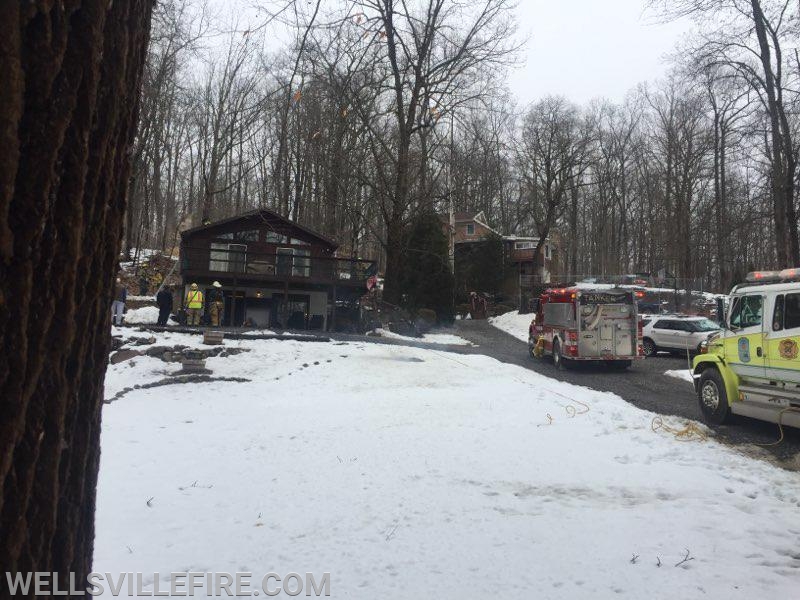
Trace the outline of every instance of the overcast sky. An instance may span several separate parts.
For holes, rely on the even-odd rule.
[[[688,21],[660,24],[653,14],[644,12],[644,0],[519,0],[519,33],[528,36],[528,44],[523,54],[526,60],[523,68],[510,74],[509,85],[522,106],[547,94],[562,94],[578,104],[596,97],[605,97],[618,102],[623,100],[626,92],[641,82],[657,79],[667,71],[662,56],[671,50],[691,26]]]
[[[603,97],[620,103],[628,92],[639,83],[657,79],[666,72],[664,57],[691,28],[688,20],[660,24],[656,15],[644,10],[646,0],[518,0],[518,34],[528,42],[522,53],[524,65],[509,73],[508,84],[519,105],[523,106],[548,94],[562,94],[575,103],[583,104],[594,98]],[[233,17],[242,29],[259,20],[252,9],[260,0],[208,0],[220,28]],[[272,26],[268,40],[276,41],[284,38],[282,27],[276,24]],[[326,0],[331,4],[348,0]]]

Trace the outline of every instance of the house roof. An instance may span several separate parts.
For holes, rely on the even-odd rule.
[[[210,223],[185,230],[181,232],[181,237],[191,236],[196,233],[229,224],[240,220],[244,221],[255,217],[259,217],[282,221],[301,231],[334,249],[338,248],[338,243],[331,239],[309,228],[288,219],[273,211],[266,209],[257,209]]]
[[[540,238],[533,236],[527,236],[507,235],[502,238],[507,241],[511,241],[515,242],[520,241],[525,241],[538,242]],[[547,242],[547,237],[546,240]]]
[[[482,211],[474,212],[456,211],[454,214],[455,221],[458,222],[471,221],[476,220],[482,223],[485,219]]]

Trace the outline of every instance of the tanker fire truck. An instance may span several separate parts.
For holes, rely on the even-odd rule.
[[[718,315],[725,315],[720,321],[724,328],[701,345],[701,353],[693,361],[694,380],[700,408],[705,421],[711,424],[723,424],[731,414],[735,414],[800,428],[800,268],[749,273],[745,283],[735,286],[730,295],[727,312],[722,310],[722,301],[718,302]]]
[[[641,322],[637,315],[636,294],[633,290],[615,288],[607,289],[586,289],[575,287],[546,290],[535,304],[535,314],[529,329],[529,352],[534,357],[552,356],[556,369],[568,368],[578,361],[604,362],[609,367],[623,369],[629,367],[635,359],[643,358]]]

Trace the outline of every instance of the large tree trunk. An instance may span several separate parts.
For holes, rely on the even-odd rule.
[[[91,570],[103,381],[110,341],[109,310],[122,230],[129,171],[129,152],[135,127],[141,73],[145,55],[153,0],[90,0],[21,2],[3,1],[0,25],[0,71],[5,75],[0,91],[0,345],[0,536],[0,564],[9,572],[45,571],[58,573],[63,582],[70,571],[83,578]]]

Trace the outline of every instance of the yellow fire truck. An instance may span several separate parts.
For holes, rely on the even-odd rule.
[[[710,337],[693,361],[694,381],[703,418],[710,424],[723,424],[731,413],[800,428],[800,268],[780,270],[748,273],[745,283],[735,286],[730,295],[727,311],[721,309],[722,302],[718,302],[718,316],[724,314],[722,331]]]

